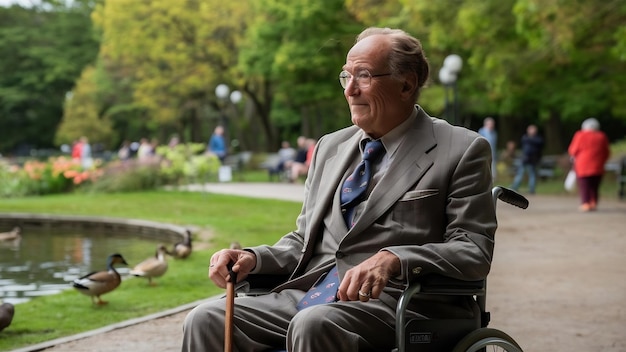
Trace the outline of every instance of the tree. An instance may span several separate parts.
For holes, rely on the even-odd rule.
[[[215,96],[215,87],[222,82],[244,92],[244,102],[228,121],[243,148],[276,149],[280,139],[290,139],[299,134],[315,136],[349,125],[348,114],[336,77],[356,34],[369,25],[403,28],[420,39],[431,62],[431,81],[420,97],[420,104],[438,117],[443,107],[444,90],[436,77],[445,56],[458,53],[465,61],[457,83],[464,126],[475,129],[487,114],[497,118],[501,143],[518,137],[529,122],[540,124],[548,142],[548,152],[561,152],[582,119],[595,115],[607,128],[611,139],[623,138],[621,132],[626,126],[626,101],[620,98],[626,87],[626,3],[620,0],[567,1],[563,0],[474,0],[433,2],[428,0],[261,0],[223,3],[217,0],[118,0],[114,1],[74,0],[68,9],[51,0],[47,0],[48,7],[25,9],[18,7],[0,8],[0,54],[5,60],[0,68],[0,132],[20,130],[22,134],[8,134],[0,139],[0,151],[22,144],[51,145],[67,91],[74,89],[72,107],[65,110],[62,135],[67,134],[68,126],[87,126],[71,119],[90,116],[110,124],[113,131],[112,144],[149,135],[162,139],[174,133],[189,141],[205,141],[226,107]],[[93,62],[96,41],[100,39],[100,52],[91,72],[84,72],[80,82],[73,82],[85,66]],[[94,37],[85,13],[99,3],[92,16],[100,37]],[[83,94],[95,88],[96,94]]]
[[[581,121],[591,116],[599,116],[602,121],[611,116],[619,118],[624,126],[626,116],[619,113],[626,110],[626,102],[621,98],[626,87],[626,65],[623,59],[619,59],[619,52],[610,50],[618,45],[619,40],[614,31],[626,24],[626,4],[622,1],[586,1],[566,2],[559,0],[542,1],[534,0],[518,0],[514,8],[519,35],[527,42],[529,74],[520,77],[519,83],[534,89],[527,95],[536,107],[538,115],[551,130],[551,139],[558,146],[566,146],[572,133],[572,129],[578,129]]]
[[[437,69],[447,53],[457,53],[466,60],[458,83],[462,96],[462,110],[465,116],[480,121],[486,114],[501,116],[499,128],[504,130],[502,141],[519,138],[527,123],[538,123],[544,128],[549,152],[561,152],[566,146],[573,129],[578,128],[580,121],[588,116],[604,116],[604,120],[622,119],[622,127],[626,118],[620,93],[625,90],[624,61],[617,48],[620,41],[615,34],[615,29],[624,27],[626,11],[623,2],[594,0],[590,1],[488,0],[473,0],[449,2],[411,1],[405,0],[398,18],[411,30],[423,38],[430,50],[432,72],[436,75]]]
[[[103,33],[100,58],[106,71],[115,76],[122,76],[129,84],[134,105],[145,112],[147,130],[154,134],[165,134],[178,133],[194,141],[202,140],[210,129],[207,125],[212,119],[216,121],[218,103],[213,92],[218,83],[229,83],[232,87],[234,80],[230,74],[235,66],[237,44],[245,28],[244,20],[247,16],[248,7],[245,3],[237,2],[225,3],[215,0],[191,0],[174,2],[167,0],[138,1],[132,0],[120,0],[99,5],[92,16]],[[115,109],[118,101],[114,99],[108,109]]]
[[[94,79],[95,73],[95,69],[91,66],[85,69],[74,90],[67,96],[64,109],[64,117],[57,131],[55,142],[57,145],[66,144],[70,144],[82,136],[87,136],[91,142],[101,143],[109,147],[113,145],[113,132],[110,120],[105,116],[99,116],[98,112],[100,104],[96,83]]]
[[[322,2],[310,0],[287,1],[283,0],[265,0],[257,2],[257,17],[255,22],[251,24],[247,32],[246,41],[241,50],[239,64],[247,87],[263,87],[263,95],[256,95],[250,88],[247,93],[258,98],[253,99],[258,105],[264,129],[270,138],[269,142],[275,149],[280,142],[274,137],[274,128],[285,138],[286,131],[316,137],[328,131],[349,125],[345,104],[337,78],[345,59],[347,50],[354,40],[354,36],[360,26],[347,12],[342,0],[335,0]],[[343,120],[336,117],[347,116]],[[294,126],[301,128],[295,131]]]
[[[84,66],[92,62],[97,52],[97,40],[92,36],[90,17],[92,2],[87,0],[75,0],[72,5],[67,7],[54,1],[42,1],[40,6],[25,8],[16,5],[6,8],[0,6],[0,55],[3,59],[0,68],[0,151],[15,151],[19,148],[24,154],[32,147],[52,147],[56,129],[62,115],[62,108],[66,93],[71,89]]]

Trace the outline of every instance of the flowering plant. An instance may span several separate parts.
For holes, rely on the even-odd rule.
[[[0,192],[6,196],[35,195],[40,195],[67,192],[82,184],[93,181],[101,175],[101,171],[98,167],[100,163],[96,163],[91,169],[83,170],[79,160],[69,158],[64,156],[58,157],[50,157],[47,161],[27,160],[21,168],[17,165],[9,165],[7,162],[0,166],[0,180],[6,180],[0,183]],[[11,179],[14,182],[6,182]]]

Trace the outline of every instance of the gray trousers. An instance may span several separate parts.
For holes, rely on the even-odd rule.
[[[367,302],[339,302],[317,305],[298,311],[295,307],[305,293],[299,290],[287,289],[280,292],[256,297],[239,297],[235,299],[233,341],[234,351],[264,351],[276,349],[301,352],[362,351],[390,351],[395,345],[395,312],[396,300],[383,293],[384,300],[371,300]],[[224,347],[225,309],[225,299],[218,299],[195,307],[185,318],[182,352],[195,352],[222,351]],[[412,299],[406,319],[452,318],[479,319],[478,308],[473,298],[469,296],[431,295],[421,295]]]
[[[239,297],[235,299],[233,341],[234,351],[265,351],[269,349],[284,349],[301,352],[314,351],[388,351],[393,348],[395,341],[395,309],[376,299],[365,303],[359,302],[340,302],[318,305],[299,311],[295,310],[296,303],[304,296],[304,291],[288,289],[280,292],[257,297]],[[215,351],[223,351],[224,344],[225,299],[219,299],[195,307],[186,317],[183,329],[184,333],[182,351],[196,352]]]

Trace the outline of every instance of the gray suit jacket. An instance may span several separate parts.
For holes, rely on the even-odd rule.
[[[477,280],[485,278],[490,268],[497,224],[491,193],[491,151],[488,141],[466,128],[452,126],[443,120],[431,118],[417,105],[418,114],[406,140],[400,147],[388,169],[370,195],[363,213],[352,229],[347,229],[335,199],[342,180],[355,160],[360,158],[358,144],[363,135],[362,130],[352,126],[324,136],[318,141],[305,186],[305,198],[301,213],[297,219],[297,229],[285,235],[273,246],[259,246],[250,249],[257,254],[257,266],[252,273],[290,275],[290,280],[275,289],[296,288],[308,290],[322,273],[336,263],[341,277],[346,271],[381,250],[387,250],[400,257],[402,272],[393,282],[404,284],[423,274],[436,273],[467,280]],[[306,268],[314,254],[315,243],[322,234],[335,237],[338,247],[333,260],[313,268]]]

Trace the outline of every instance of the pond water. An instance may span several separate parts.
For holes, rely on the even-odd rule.
[[[95,233],[86,234],[84,230],[73,229],[68,231],[52,230],[22,231],[22,239],[17,243],[0,243],[0,300],[15,304],[25,302],[35,297],[58,293],[63,290],[72,288],[71,281],[92,271],[105,270],[107,257],[114,253],[120,253],[126,260],[129,267],[116,265],[116,269],[123,277],[136,264],[155,253],[159,240],[136,236]]]

